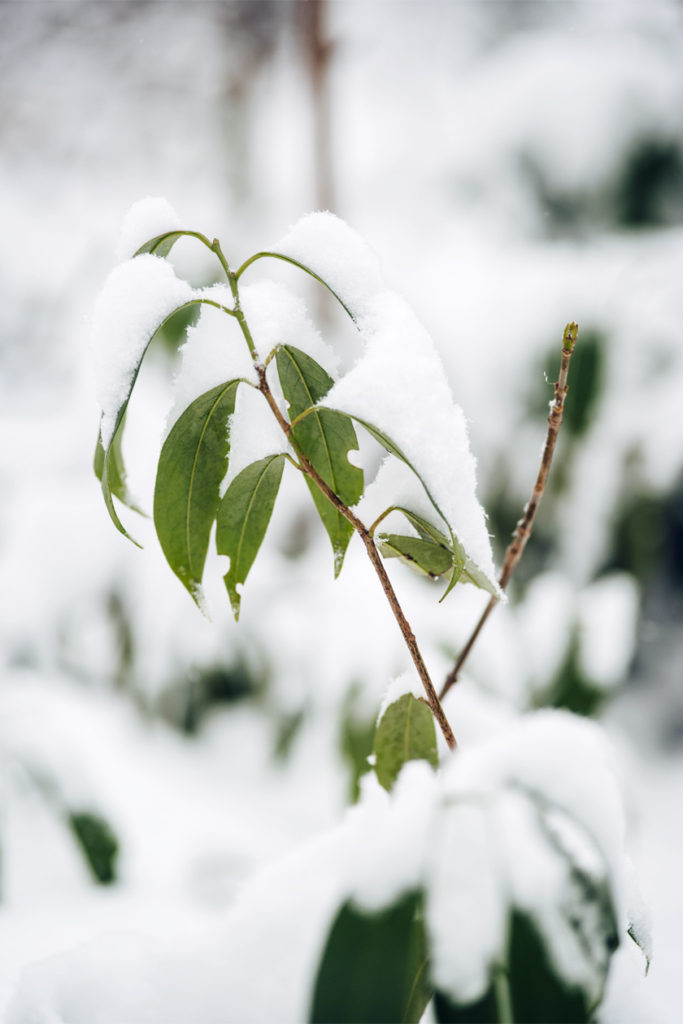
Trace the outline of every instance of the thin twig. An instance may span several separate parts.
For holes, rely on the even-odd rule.
[[[291,425],[284,417],[273,395],[267,380],[265,368],[257,365],[259,387],[286,436],[295,449],[303,472],[313,481],[332,504],[353,527],[360,537],[376,572],[426,693],[428,704],[440,728],[448,746],[452,751],[456,746],[456,740],[426,666],[413,632],[404,614],[372,536],[363,523],[329,486],[320,475],[305,454],[294,442]]]
[[[567,381],[571,356],[573,352],[578,332],[578,325],[573,322],[566,325],[564,332],[559,377],[554,386],[554,400],[550,408],[547,433],[540,466],[531,497],[515,529],[512,540],[507,549],[498,583],[501,590],[505,590],[512,574],[518,563],[531,533],[536,513],[545,489],[557,438],[562,420],[568,387]],[[498,596],[492,596],[454,666],[446,679],[439,695],[441,700],[458,680],[460,672],[489,616],[500,600]]]

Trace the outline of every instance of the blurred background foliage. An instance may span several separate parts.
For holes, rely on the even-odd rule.
[[[149,528],[142,554],[111,530],[90,468],[97,421],[89,364],[88,313],[114,257],[120,219],[133,201],[147,194],[165,195],[189,227],[217,236],[235,262],[268,244],[310,208],[329,208],[349,221],[380,254],[389,284],[406,295],[437,341],[455,396],[466,412],[498,563],[534,481],[565,321],[581,323],[566,414],[548,492],[506,608],[499,609],[448,709],[458,736],[477,739],[495,714],[552,705],[595,716],[666,766],[680,765],[683,726],[681,613],[683,608],[683,356],[681,352],[683,225],[683,17],[674,0],[643,5],[415,0],[241,0],[187,3],[52,1],[0,5],[1,332],[0,343],[0,575],[4,583],[0,633],[0,758],[3,768],[0,894],[15,928],[24,909],[43,901],[42,940],[21,929],[14,960],[20,964],[65,935],[48,910],[65,898],[85,900],[98,881],[220,908],[248,872],[328,822],[358,793],[383,688],[406,665],[401,646],[359,552],[351,552],[341,580],[333,585],[325,540],[297,480],[287,483],[238,628],[231,624],[217,559],[207,567],[214,622],[203,621],[166,567]],[[175,356],[189,321],[178,315],[155,346],[131,410],[126,453],[141,501],[149,509],[155,455],[171,401]],[[478,616],[484,596],[464,589],[440,606],[431,583],[390,568],[435,673],[444,672]],[[347,365],[355,355],[353,338],[319,293],[285,271],[287,283],[301,290]],[[178,245],[175,265],[195,283],[216,279],[205,252]]]

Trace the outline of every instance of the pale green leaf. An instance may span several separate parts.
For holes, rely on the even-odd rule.
[[[198,601],[210,534],[220,501],[220,484],[226,472],[229,449],[227,423],[234,410],[239,380],[233,380],[216,387],[197,398],[182,414],[172,428],[162,449],[157,470],[154,498],[154,522],[161,546],[171,568],[194,599]]]
[[[434,767],[438,766],[438,759],[434,719],[430,708],[408,692],[389,706],[382,716],[377,727],[374,746],[375,762],[375,770],[378,780],[385,789],[390,790],[404,765],[407,761],[424,759]]]
[[[230,569],[224,577],[235,619],[239,617],[241,597],[238,587],[245,582],[262,542],[271,517],[282,475],[284,463],[284,454],[270,456],[251,464],[238,474],[228,488],[219,508],[217,519],[216,541],[218,554],[230,556]]]

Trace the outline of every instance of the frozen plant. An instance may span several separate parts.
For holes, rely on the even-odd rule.
[[[488,592],[491,600],[480,625],[501,596],[527,539],[545,483],[561,418],[577,325],[567,324],[544,456],[533,494],[496,579],[484,514],[475,494],[475,468],[463,413],[455,403],[433,342],[403,299],[386,289],[373,254],[346,224],[329,213],[312,214],[300,221],[281,242],[233,267],[218,240],[184,229],[166,202],[146,200],[131,211],[124,234],[124,251],[135,254],[111,272],[95,311],[101,420],[95,464],[111,519],[126,536],[114,499],[134,507],[128,492],[121,443],[128,403],[151,338],[178,309],[199,308],[197,325],[189,329],[175,402],[157,467],[153,514],[157,535],[170,567],[201,609],[203,574],[214,523],[217,553],[230,558],[224,584],[236,619],[243,589],[269,525],[284,471],[300,474],[331,542],[336,576],[354,532],[363,544],[413,661],[417,679],[401,679],[389,689],[376,729],[372,775],[365,778],[361,802],[339,842],[341,850],[318,869],[339,874],[335,899],[304,980],[291,978],[306,994],[290,1018],[317,1021],[418,1021],[431,1002],[438,1021],[593,1021],[603,998],[612,955],[629,930],[633,936],[618,796],[599,728],[561,712],[543,712],[512,727],[504,738],[456,754],[456,738],[383,562],[394,557],[445,585],[442,601],[458,583],[470,583]],[[335,354],[316,331],[300,299],[276,281],[248,282],[250,267],[263,260],[286,261],[323,284],[352,320],[363,343],[363,354],[347,373],[338,375]],[[166,258],[179,238],[192,237],[215,256],[225,282],[198,290],[177,276]],[[368,483],[352,455],[359,447],[357,430],[366,431],[385,452],[376,479]],[[454,684],[469,644],[441,691]],[[436,725],[449,749],[439,760]]]

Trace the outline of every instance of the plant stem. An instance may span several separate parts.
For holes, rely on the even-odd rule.
[[[443,734],[449,749],[456,749],[456,740],[426,666],[413,632],[401,607],[378,550],[370,533],[362,522],[328,485],[320,475],[305,454],[297,445],[292,436],[292,426],[284,417],[274,397],[267,381],[265,367],[256,364],[256,369],[259,379],[259,389],[264,396],[280,426],[297,453],[301,469],[318,487],[327,498],[352,526],[363,542],[401,632],[427,696],[427,702]]]
[[[501,590],[505,590],[513,572],[520,560],[531,533],[536,513],[544,492],[563,415],[568,386],[569,365],[578,333],[578,325],[572,322],[566,325],[564,332],[559,377],[554,386],[554,400],[550,408],[546,438],[538,473],[530,498],[518,523],[504,557],[503,567],[498,581]],[[460,672],[488,618],[500,599],[492,596],[455,664],[445,681],[439,696],[441,701],[458,679]]]

